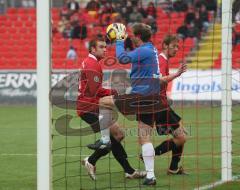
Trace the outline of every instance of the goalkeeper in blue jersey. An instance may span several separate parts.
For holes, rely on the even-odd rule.
[[[124,48],[124,40],[126,39],[125,26],[121,24],[115,24],[114,29],[116,33],[116,55],[120,63],[123,64],[131,63],[131,71],[130,75],[131,83],[131,93],[124,96],[111,98],[111,96],[107,96],[100,100],[100,104],[107,106],[112,106],[114,103],[118,107],[125,107],[126,101],[135,97],[135,102],[139,102],[140,104],[143,102],[148,102],[149,99],[141,99],[143,97],[149,97],[150,101],[156,94],[159,98],[160,88],[158,54],[157,50],[150,41],[151,37],[151,27],[145,24],[139,23],[132,26],[134,36],[132,39],[134,42],[136,47],[133,51],[127,52]],[[134,113],[136,114],[136,118],[138,122],[138,132],[139,142],[142,147],[142,153],[146,171],[147,171],[147,175],[142,185],[156,185],[156,180],[154,172],[154,158],[155,154],[153,145],[151,141],[151,136],[155,122],[154,109],[150,113],[140,109],[140,112],[137,108]],[[139,104],[135,105],[135,107],[139,108]],[[128,102],[127,104],[131,104],[134,102]]]

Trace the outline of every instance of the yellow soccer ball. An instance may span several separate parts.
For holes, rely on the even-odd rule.
[[[113,27],[115,27],[113,26],[117,24],[115,23],[111,24],[107,27],[106,31],[107,37],[111,42],[112,42],[116,40],[116,33]]]

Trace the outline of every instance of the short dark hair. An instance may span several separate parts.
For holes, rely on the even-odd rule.
[[[143,42],[147,42],[150,41],[151,35],[152,35],[151,28],[149,25],[142,23],[137,23],[132,26],[133,33],[134,35],[139,37]]]
[[[95,49],[98,41],[105,42],[106,41],[104,36],[102,35],[99,35],[95,36],[89,41],[88,50],[91,54],[91,51],[92,47],[95,47]]]
[[[171,44],[172,42],[177,41],[179,40],[177,36],[175,35],[169,34],[165,36],[162,43],[162,48],[163,46],[163,45],[167,45],[167,46]]]

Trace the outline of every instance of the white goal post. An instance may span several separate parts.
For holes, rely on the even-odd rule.
[[[232,84],[232,4],[232,0],[222,0],[222,117],[221,140],[221,168],[222,168],[221,175],[222,181],[224,182],[232,180],[232,141],[232,92],[231,88]]]
[[[50,45],[51,30],[50,17],[51,19],[50,2],[52,1],[46,0],[37,0],[37,190],[50,190],[52,181],[51,176],[51,133],[50,120],[51,122],[50,109],[49,95],[50,89],[50,83],[51,53],[51,43]]]

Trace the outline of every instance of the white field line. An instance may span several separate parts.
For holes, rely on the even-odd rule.
[[[222,180],[218,181],[217,181],[213,183],[206,185],[194,188],[194,190],[207,190],[212,189],[216,187],[225,183],[228,183],[225,181],[220,181]],[[239,180],[240,176],[238,175],[232,177],[232,181],[234,181]],[[229,180],[228,182],[230,182]]]
[[[32,154],[16,153],[2,153],[1,152],[0,157],[20,156],[24,156],[22,157],[26,156],[33,157],[38,155],[36,154]],[[197,157],[202,158],[221,158],[221,156],[219,155],[212,155],[214,156],[210,155],[186,155],[182,157],[185,158],[199,158]],[[75,154],[52,154],[52,156],[57,157],[66,157],[64,156],[71,157],[85,157],[90,155],[82,154],[83,155]],[[240,158],[240,154],[239,156],[233,156],[231,157],[235,159]],[[127,155],[130,157],[138,157],[138,155]],[[170,156],[162,155],[164,156],[159,156],[162,157],[168,158]],[[157,157],[159,157],[158,155]]]

